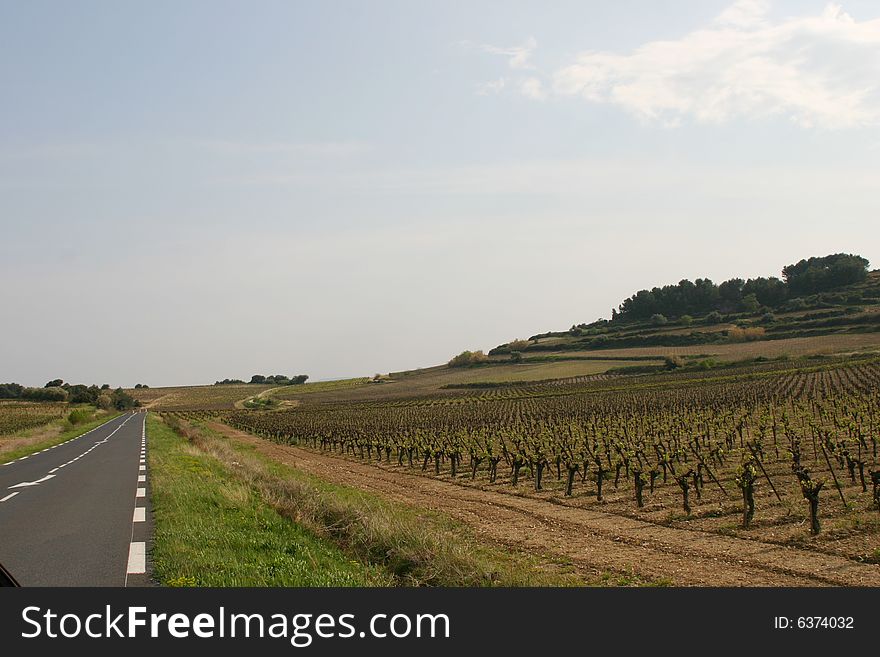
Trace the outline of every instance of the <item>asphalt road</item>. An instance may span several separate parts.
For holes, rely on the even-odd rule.
[[[146,563],[146,546],[150,530],[145,456],[146,442],[144,431],[145,413],[127,413],[79,437],[65,443],[0,466],[0,561],[23,586],[119,586],[149,584]]]

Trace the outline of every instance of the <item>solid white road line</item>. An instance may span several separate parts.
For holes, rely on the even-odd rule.
[[[130,547],[127,570],[127,574],[144,574],[146,571],[145,546],[145,542],[131,542]]]
[[[133,522],[145,522],[145,507],[136,507],[134,510]]]
[[[16,491],[0,499],[0,503],[5,502],[9,500],[19,494],[19,493],[20,492]]]

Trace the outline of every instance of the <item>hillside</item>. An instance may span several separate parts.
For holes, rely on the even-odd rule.
[[[846,350],[858,351],[874,346],[880,326],[880,270],[865,273],[861,280],[810,293],[801,286],[789,285],[778,279],[755,279],[774,291],[775,298],[749,293],[731,301],[728,282],[716,286],[706,279],[682,281],[679,285],[640,291],[622,303],[610,319],[575,325],[564,331],[552,331],[532,336],[526,341],[515,341],[498,346],[488,353],[492,360],[503,358],[527,362],[582,357],[606,358],[679,356],[692,359],[711,354],[725,360],[747,357],[772,357],[810,352],[813,346],[821,346],[819,352]],[[676,300],[659,301],[657,297],[679,294],[684,290],[693,290],[696,297],[707,284],[714,287],[715,300],[703,304],[706,312],[648,313],[652,310],[674,308],[689,310],[696,305]],[[746,348],[741,345],[777,341],[776,345],[764,345]],[[732,280],[747,289],[752,281]],[[817,341],[809,341],[810,348],[804,349],[806,338],[823,338]]]

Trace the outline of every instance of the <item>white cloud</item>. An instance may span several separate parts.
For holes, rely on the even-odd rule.
[[[768,2],[761,0],[738,0],[709,24],[677,39],[648,42],[627,54],[590,50],[579,55],[575,62],[556,71],[553,77],[553,92],[558,95],[578,95],[591,102],[616,105],[645,121],[675,125],[687,118],[703,123],[721,123],[740,118],[782,117],[804,127],[842,128],[880,124],[880,19],[857,21],[837,5],[828,5],[821,14],[771,20]],[[520,86],[521,91],[530,96],[533,89]]]
[[[533,36],[529,36],[523,45],[511,47],[501,47],[485,44],[480,46],[480,49],[488,53],[507,57],[509,67],[516,70],[529,69],[535,68],[529,61],[533,52],[537,46],[537,41]]]
[[[546,91],[541,80],[535,77],[529,77],[522,80],[519,85],[520,92],[527,97],[536,100],[545,100],[547,96]]]
[[[506,85],[506,78],[500,77],[501,78],[477,85],[477,94],[485,96],[497,94],[501,92]]]

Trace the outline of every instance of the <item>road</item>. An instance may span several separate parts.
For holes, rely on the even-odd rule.
[[[146,559],[146,548],[151,527],[149,516],[146,456],[145,413],[126,413],[77,438],[0,466],[0,561],[23,586],[136,586],[149,584]]]

